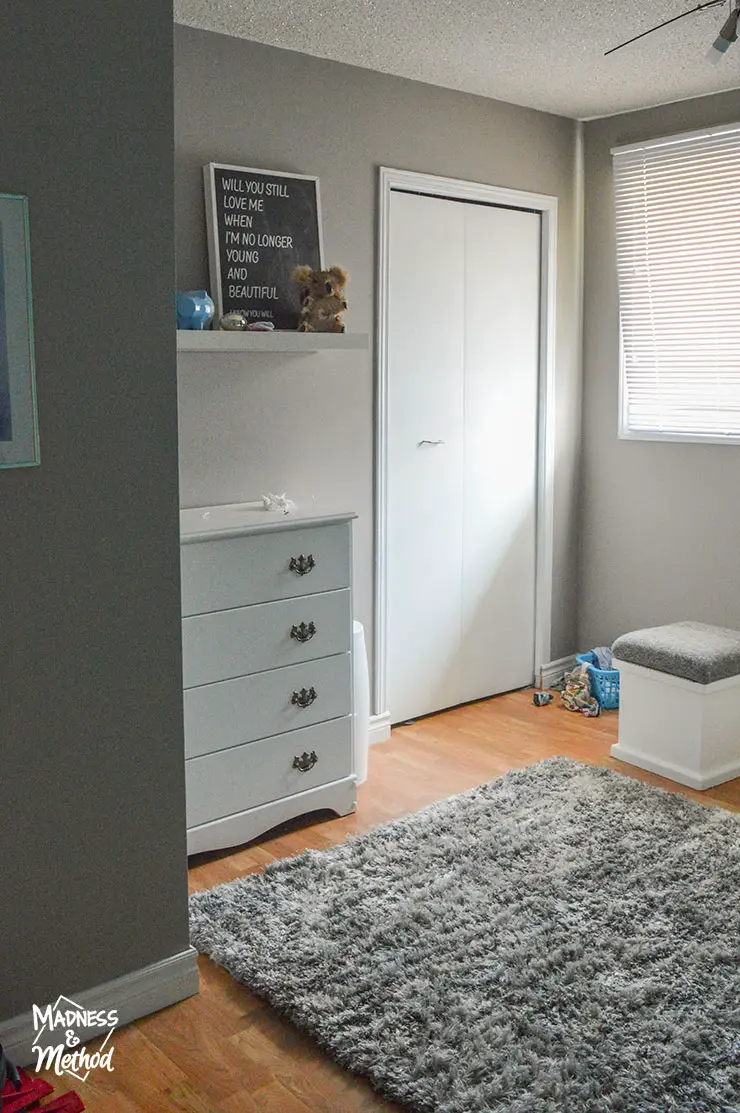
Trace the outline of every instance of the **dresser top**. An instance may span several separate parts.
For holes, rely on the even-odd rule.
[[[280,511],[266,511],[260,501],[185,509],[180,510],[180,537],[182,543],[187,543],[224,537],[312,527],[350,521],[357,516],[352,512],[333,512],[312,505],[309,509],[299,508],[287,514]]]

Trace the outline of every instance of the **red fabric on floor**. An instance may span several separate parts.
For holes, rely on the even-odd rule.
[[[19,1113],[53,1092],[53,1087],[43,1079],[33,1078],[21,1069],[19,1073],[21,1080],[21,1090],[15,1090],[11,1083],[7,1082],[3,1088],[0,1096],[2,1100],[2,1113]]]
[[[82,1113],[85,1108],[83,1103],[78,1094],[74,1091],[69,1091],[48,1103],[40,1107],[39,1113]]]

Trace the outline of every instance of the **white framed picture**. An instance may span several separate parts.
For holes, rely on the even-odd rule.
[[[28,198],[22,195],[0,194],[0,468],[39,465],[39,447],[34,356]]]

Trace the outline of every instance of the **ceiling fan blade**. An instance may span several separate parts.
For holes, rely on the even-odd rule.
[[[606,51],[604,56],[607,56],[638,40],[683,18],[709,8],[717,6],[725,2],[725,0],[706,0],[706,2],[698,4],[697,6],[659,24],[633,37]]]
[[[721,56],[729,47],[733,43],[738,40],[738,24],[740,17],[740,5],[733,10],[720,31],[711,48]]]

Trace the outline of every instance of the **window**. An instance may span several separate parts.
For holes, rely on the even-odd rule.
[[[740,443],[740,124],[613,149],[619,295],[622,345],[620,437]]]

